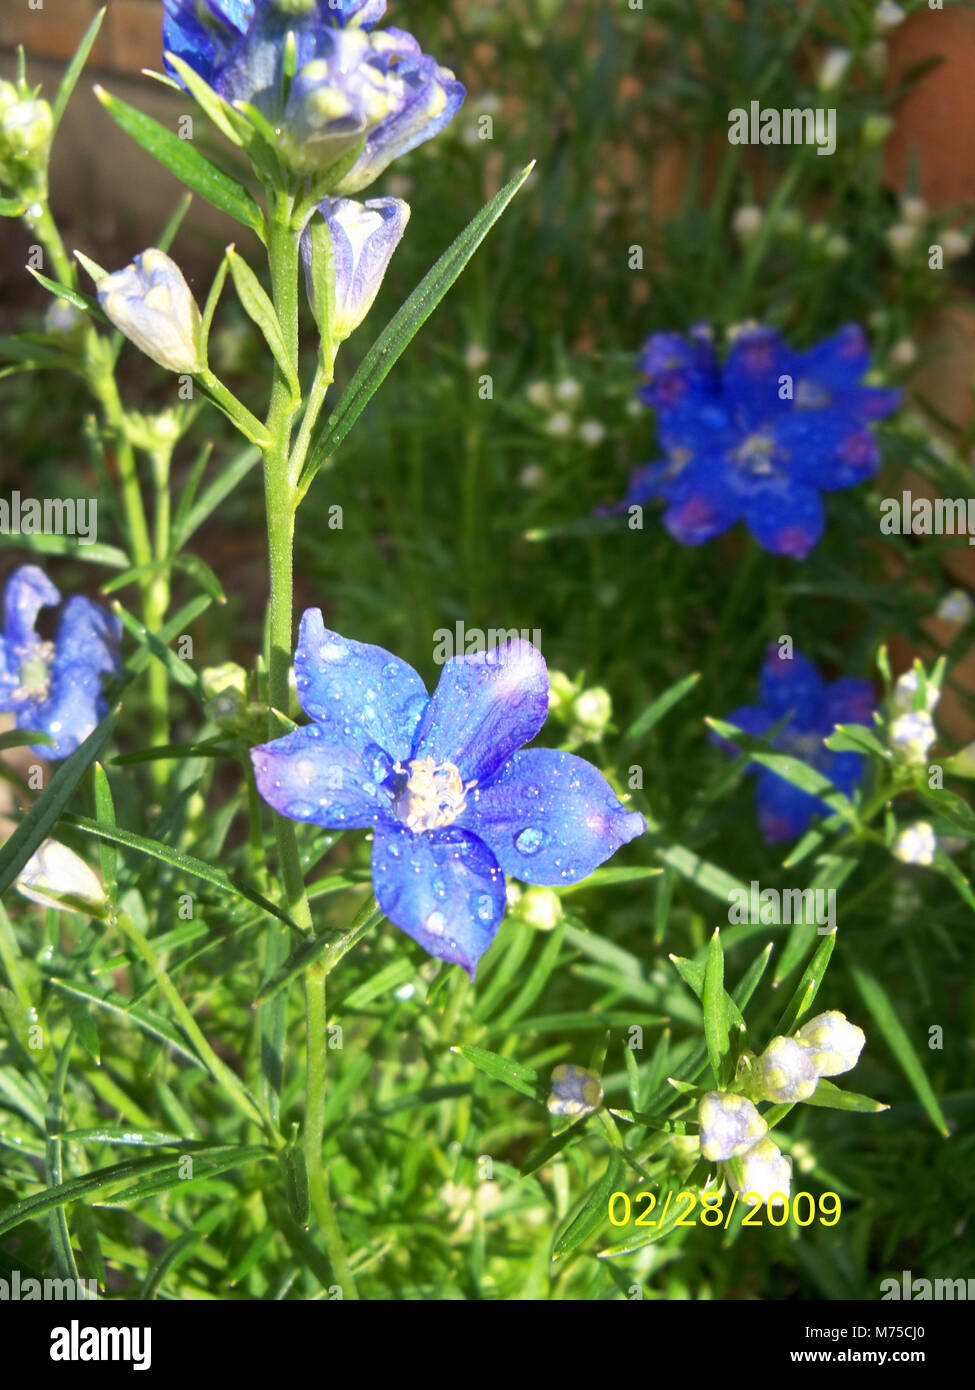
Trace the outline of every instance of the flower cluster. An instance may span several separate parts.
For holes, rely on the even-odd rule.
[[[606,426],[599,420],[590,416],[578,421],[577,414],[584,403],[585,393],[582,385],[575,377],[565,376],[553,382],[538,379],[529,383],[525,393],[530,404],[545,414],[543,429],[553,439],[576,440],[588,448],[597,448],[606,437]]]
[[[40,609],[60,603],[60,593],[39,567],[26,564],[15,571],[8,580],[3,595],[4,628],[0,643],[0,711],[14,714],[18,728],[46,733],[53,743],[33,748],[39,757],[58,760],[68,757],[88,736],[108,711],[100,677],[120,673],[118,653],[121,635],[120,620],[83,596],[73,596],[65,602],[53,641],[44,640],[35,629]]]
[[[844,677],[827,685],[810,661],[796,652],[786,658],[774,644],[767,651],[760,678],[761,705],[736,708],[725,719],[751,736],[763,736],[782,720],[786,721],[772,740],[774,746],[815,768],[849,797],[864,775],[864,757],[854,752],[831,752],[823,742],[838,723],[869,723],[875,704],[873,689],[868,681]],[[768,844],[798,837],[816,814],[831,814],[829,805],[767,768],[755,766],[759,825]]]
[[[577,882],[646,828],[642,815],[626,809],[599,770],[570,753],[522,747],[540,731],[548,711],[548,679],[543,656],[526,640],[448,661],[431,697],[410,665],[379,647],[352,641],[326,629],[319,609],[304,612],[294,662],[299,703],[313,723],[251,751],[260,795],[282,815],[330,829],[372,828],[372,874],[377,900],[384,914],[435,957],[465,966],[472,978],[477,961],[491,943],[505,910],[505,873],[531,884],[566,885]]]
[[[752,1062],[749,1080],[751,1098],[729,1092],[708,1092],[699,1103],[698,1112],[700,1153],[709,1162],[729,1163],[733,1159],[741,1159],[742,1180],[739,1184],[731,1168],[726,1171],[733,1190],[741,1194],[756,1193],[762,1204],[777,1205],[788,1200],[791,1181],[791,1160],[784,1156],[768,1134],[768,1123],[756,1108],[755,1101],[792,1104],[810,1098],[822,1077],[833,1077],[855,1067],[866,1038],[863,1032],[837,1011],[828,1011],[810,1020],[791,1037],[774,1037],[763,1054]]]
[[[638,396],[656,411],[658,437],[667,457],[634,470],[628,493],[616,511],[657,498],[665,502],[664,524],[675,540],[697,546],[718,536],[742,519],[763,549],[803,560],[820,539],[825,522],[821,493],[852,487],[875,474],[881,458],[869,425],[894,411],[902,393],[859,384],[871,365],[863,330],[852,324],[805,352],[794,351],[770,326],[746,325],[736,332],[724,363],[718,363],[709,327],[697,325],[686,338],[678,333],[656,333],[646,342],[640,363],[647,380]]]
[[[357,192],[373,182],[392,160],[436,135],[448,124],[464,100],[465,90],[453,73],[422,52],[415,38],[401,29],[373,29],[385,12],[385,0],[174,0],[166,0],[163,39],[166,53],[182,60],[227,101],[245,110],[251,105],[276,134],[278,158],[296,175],[321,174],[358,149],[357,155],[330,191],[345,194]],[[178,68],[167,58],[168,69],[180,80]]]
[[[929,752],[937,737],[932,715],[940,699],[940,689],[934,681],[925,680],[923,686],[918,671],[913,668],[900,676],[895,684],[891,702],[893,716],[888,729],[888,739],[895,756],[906,764],[919,766],[927,764]]]

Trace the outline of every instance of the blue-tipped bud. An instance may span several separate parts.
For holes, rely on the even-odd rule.
[[[768,1133],[768,1124],[750,1101],[743,1096],[728,1093],[710,1092],[702,1098],[698,1110],[700,1152],[703,1157],[712,1162],[723,1161],[742,1155]]]
[[[762,1099],[780,1103],[792,1103],[805,1100],[815,1091],[818,1080],[813,1051],[802,1042],[790,1037],[780,1036],[772,1039],[765,1051],[753,1064],[752,1075],[754,1089]]]
[[[794,1036],[811,1052],[814,1065],[819,1076],[831,1077],[849,1071],[856,1065],[865,1042],[865,1035],[862,1029],[848,1021],[843,1013],[833,1010],[817,1016],[803,1025]]]
[[[401,200],[393,198],[373,199],[363,204],[347,198],[328,198],[319,205],[331,237],[334,284],[334,300],[329,332],[336,342],[346,339],[364,319],[375,299],[395,249],[403,234],[410,216],[410,207]],[[313,257],[315,252],[313,237],[306,231],[301,241],[310,301],[315,306]]]
[[[553,1069],[551,1080],[551,1091],[546,1104],[551,1114],[577,1117],[592,1112],[602,1103],[603,1092],[600,1080],[592,1071],[570,1064],[561,1064]]]
[[[113,324],[144,353],[161,366],[173,372],[192,373],[201,369],[200,338],[201,315],[197,304],[178,266],[160,249],[150,248],[135,257],[132,264],[96,282],[96,291],[100,305]]]

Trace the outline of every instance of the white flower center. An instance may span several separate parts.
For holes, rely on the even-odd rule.
[[[21,662],[19,673],[19,685],[12,693],[12,699],[40,703],[47,699],[50,689],[50,667],[54,654],[54,644],[50,642],[40,642],[32,649],[26,659]]]
[[[465,809],[466,801],[465,794],[475,783],[464,784],[456,766],[448,762],[437,765],[432,757],[411,760],[405,769],[397,764],[396,771],[402,774],[408,769],[410,775],[396,802],[396,815],[415,834],[452,824]]]

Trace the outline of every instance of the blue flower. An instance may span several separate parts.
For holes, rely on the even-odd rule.
[[[324,171],[365,140],[360,156],[331,191],[351,194],[369,185],[393,159],[436,135],[448,124],[464,99],[465,90],[450,71],[422,52],[414,37],[398,28],[370,31],[386,10],[382,0],[167,0],[163,34],[165,50],[182,58],[227,101],[252,103],[277,131],[279,155],[291,169],[304,175]],[[296,68],[288,85],[283,69],[288,34],[294,35]]]
[[[755,325],[738,330],[723,365],[716,358],[709,329],[698,325],[687,338],[675,333],[654,334],[646,343],[640,364],[648,380],[638,396],[657,411],[657,433],[667,457],[633,471],[628,495],[613,511],[658,498],[665,502],[664,524],[677,541],[690,545],[703,544],[743,519],[757,542],[770,552],[803,560],[820,538],[825,524],[821,493],[851,487],[874,475],[881,459],[869,425],[896,410],[902,392],[859,385],[871,362],[863,330],[852,324],[803,353],[790,348],[772,328]]]
[[[795,652],[791,658],[782,658],[776,645],[769,646],[760,676],[761,705],[739,707],[724,718],[751,736],[765,736],[772,726],[789,717],[773,741],[775,747],[815,768],[847,796],[851,796],[864,774],[864,757],[850,752],[834,753],[823,744],[838,723],[870,724],[876,702],[870,682],[846,677],[827,685],[809,660]],[[752,765],[757,775],[758,822],[768,844],[799,837],[815,815],[833,814],[828,805],[768,769]]]
[[[108,712],[102,689],[101,676],[120,673],[118,650],[122,631],[118,619],[86,598],[74,595],[64,604],[54,642],[44,640],[35,629],[40,609],[60,603],[60,593],[38,566],[21,566],[9,577],[4,592],[4,630],[0,642],[0,711],[15,714],[17,728],[46,732],[54,740],[53,745],[38,745],[32,750],[40,757],[57,761],[70,755]]]
[[[505,910],[505,873],[531,884],[566,885],[586,877],[618,848],[645,830],[644,817],[625,808],[600,772],[575,755],[546,749],[522,749],[541,729],[548,710],[548,678],[542,655],[526,641],[447,661],[432,698],[411,666],[379,647],[348,640],[326,629],[317,608],[303,614],[294,662],[299,701],[313,723],[251,751],[260,795],[284,816],[332,829],[372,828],[372,876],[378,903],[385,915],[435,957],[464,966],[473,979],[476,962],[491,943]]]
[[[334,341],[341,341],[348,337],[363,320],[374,302],[394,251],[404,233],[410,214],[410,207],[404,201],[394,198],[371,199],[362,204],[347,198],[327,198],[319,204],[319,210],[328,226],[331,238],[334,278],[334,300],[329,332]],[[302,237],[301,246],[309,297],[314,307],[312,279],[312,240],[307,231]]]

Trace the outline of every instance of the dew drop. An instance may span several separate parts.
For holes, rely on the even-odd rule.
[[[519,832],[515,838],[515,847],[520,853],[530,856],[539,852],[543,846],[546,838],[545,832],[535,827],[527,827]]]
[[[434,935],[441,935],[445,932],[446,922],[444,914],[438,911],[434,911],[429,914],[425,920],[424,924],[427,931]]]

